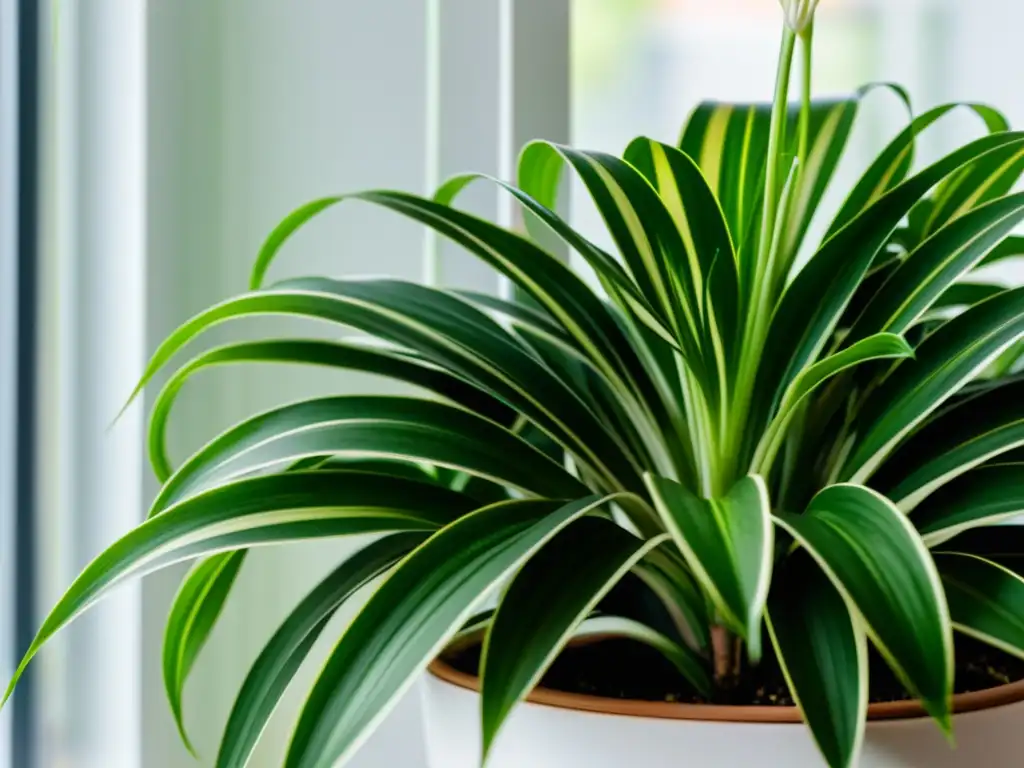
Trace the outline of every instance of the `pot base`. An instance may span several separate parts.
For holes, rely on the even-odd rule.
[[[706,765],[718,768],[820,768],[825,764],[795,709],[784,707],[713,707],[607,700],[540,690],[513,712],[498,738],[486,768],[678,768],[684,765]],[[859,768],[1020,768],[1024,746],[1024,684],[1019,683],[956,698],[958,713],[953,720],[957,747],[952,749],[934,723],[924,716],[869,721]],[[431,768],[480,768],[479,695],[473,688],[476,680],[437,661],[423,683],[427,748]],[[888,704],[872,706],[874,717],[901,718]]]

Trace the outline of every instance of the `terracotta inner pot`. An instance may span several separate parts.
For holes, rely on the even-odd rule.
[[[798,709],[792,706],[721,706],[607,698],[583,694],[570,693],[538,687],[528,696],[527,701],[538,704],[574,710],[616,715],[666,719],[732,722],[782,723],[801,723],[802,719]],[[993,708],[1024,701],[1024,680],[981,691],[959,694],[953,697],[953,707],[955,714]],[[868,720],[909,719],[927,717],[927,713],[916,700],[870,704],[868,711]],[[479,692],[479,678],[456,670],[443,660],[437,658],[428,668],[429,673],[442,680],[458,687]]]

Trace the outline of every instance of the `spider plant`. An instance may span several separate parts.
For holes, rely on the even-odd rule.
[[[925,167],[914,168],[915,139],[957,105],[942,106],[915,117],[873,160],[830,220],[821,207],[868,89],[828,103],[810,100],[814,2],[788,2],[773,104],[701,104],[674,145],[638,137],[621,157],[535,141],[521,152],[517,185],[474,173],[449,180],[431,199],[396,191],[370,191],[317,200],[293,212],[273,231],[257,257],[250,291],[204,311],[180,327],[156,350],[140,388],[198,336],[221,322],[269,314],[310,318],[357,329],[379,342],[273,339],[215,347],[177,368],[154,403],[149,440],[153,468],[163,484],[146,521],[89,564],[42,625],[17,674],[49,638],[119,582],[185,560],[196,560],[170,611],[163,655],[166,690],[182,736],[182,690],[251,547],[306,539],[374,534],[298,604],[265,646],[239,692],[216,759],[218,768],[244,766],[282,693],[340,605],[364,584],[386,576],[330,652],[298,720],[285,762],[287,768],[321,768],[349,758],[431,660],[453,643],[482,638],[481,721],[485,758],[504,720],[575,635],[617,634],[654,647],[710,702],[729,703],[767,653],[777,661],[829,766],[855,764],[867,717],[869,642],[942,730],[950,732],[955,630],[1024,656],[1024,636],[1014,618],[1024,606],[1024,581],[956,542],[961,531],[1002,522],[1024,509],[1024,489],[1012,451],[1024,444],[1024,381],[1012,374],[1024,329],[1024,291],[977,281],[978,267],[1024,252],[1013,230],[1024,218],[1024,195],[1010,192],[1024,168],[1024,139],[988,106],[962,105],[982,118],[983,135]],[[292,233],[342,201],[369,203],[417,220],[481,258],[516,286],[515,301],[394,280],[310,277],[263,285],[268,268]],[[164,444],[174,399],[190,377],[211,366],[252,362],[310,365],[367,372],[408,383],[425,395],[325,397],[282,405],[229,428],[175,469]],[[579,234],[555,210],[560,179],[568,171],[579,177],[607,225],[614,254]],[[524,231],[507,230],[455,207],[459,193],[470,183],[498,184],[524,210]],[[661,606],[666,622],[602,610],[610,590],[630,578]],[[563,248],[596,274],[599,290],[566,265]],[[801,97],[790,107],[790,79],[798,80]]]

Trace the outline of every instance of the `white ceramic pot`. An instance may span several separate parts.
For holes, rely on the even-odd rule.
[[[722,768],[820,768],[825,764],[794,708],[744,707],[716,707],[602,699],[539,689],[510,716],[497,741],[486,768],[685,768],[691,766]],[[935,725],[912,703],[873,705],[859,768],[1021,768],[1024,764],[1024,682],[955,698],[955,749],[951,748]],[[475,689],[476,679],[435,661],[424,683],[426,749],[431,768],[480,768],[479,696]]]

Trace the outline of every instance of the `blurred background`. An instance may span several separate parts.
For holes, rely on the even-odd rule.
[[[771,97],[781,16],[774,0],[68,0],[0,0],[0,680],[5,681],[45,612],[90,558],[140,520],[156,488],[143,454],[145,417],[154,389],[110,426],[156,343],[193,312],[246,288],[248,268],[264,236],[289,209],[324,194],[375,186],[428,191],[448,174],[473,169],[510,177],[517,148],[534,136],[616,152],[638,133],[673,142],[690,110],[702,99],[757,100]],[[123,588],[49,645],[0,719],[0,768],[174,768],[196,764],[179,743],[163,694],[158,661],[164,618],[182,571],[179,567]],[[1024,5],[1008,0],[822,0],[818,17],[815,93],[846,93],[869,81],[898,81],[911,90],[915,112],[949,100],[985,101],[1001,107],[1015,125],[1024,125],[1024,67],[1018,52]],[[210,764],[237,686],[266,639],[299,597],[338,560],[343,543],[261,550],[248,564],[186,691],[186,719],[204,766]],[[486,291],[502,290],[495,276],[467,255],[386,214],[352,205],[321,220],[290,241],[275,275],[381,273]],[[254,368],[219,370],[188,385],[172,421],[171,450],[178,462],[232,421],[272,405],[325,391],[381,392],[385,385],[370,378]],[[355,768],[422,767],[418,701],[415,691],[358,756]],[[868,159],[907,119],[896,98],[879,91],[866,100],[850,154],[828,198],[835,204]],[[278,766],[306,687],[296,684],[262,740],[255,766]],[[920,152],[925,159],[980,130],[970,117],[954,114],[925,137]],[[514,215],[504,199],[480,189],[467,198],[469,208],[509,223]],[[570,195],[572,219],[595,240],[608,242],[595,213],[580,194]],[[272,330],[277,337],[308,329],[276,322],[211,332],[205,344]],[[305,681],[343,629],[351,610],[326,632]]]

